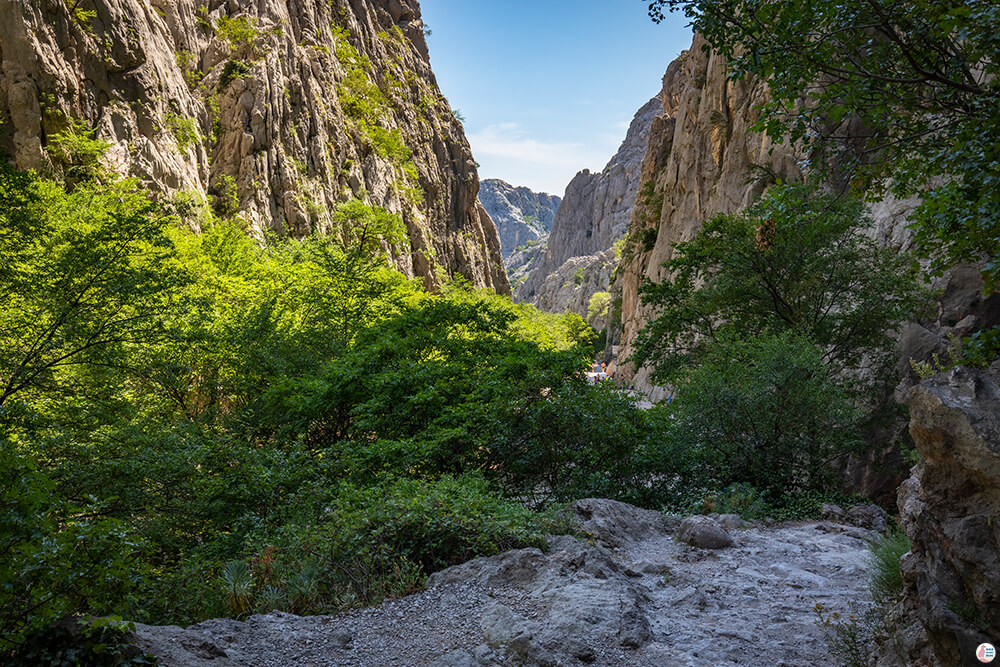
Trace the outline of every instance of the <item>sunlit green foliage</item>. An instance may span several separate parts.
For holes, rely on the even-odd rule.
[[[0,165],[0,256],[4,256],[4,267],[0,276],[0,297],[6,305],[0,313],[0,408],[19,395],[50,391],[71,391],[55,377],[62,371],[84,364],[114,366],[120,363],[123,346],[147,344],[163,337],[163,321],[186,278],[174,261],[172,245],[165,233],[166,216],[150,203],[136,182],[122,181],[107,185],[80,183],[69,194],[58,184],[36,179]]]
[[[2,476],[0,621],[13,644],[63,613],[113,613],[138,620],[186,623],[210,616],[280,608],[302,613],[341,609],[413,590],[431,570],[471,556],[538,542],[544,519],[502,496],[530,489],[542,498],[567,498],[598,489],[624,497],[619,471],[604,481],[600,467],[650,441],[644,434],[620,439],[622,425],[602,413],[621,400],[582,384],[594,332],[576,315],[550,315],[458,282],[430,295],[388,265],[388,256],[408,250],[401,218],[359,201],[345,202],[335,212],[336,234],[299,240],[250,237],[237,217],[217,218],[197,194],[179,192],[160,206],[132,183],[105,176],[71,185],[4,168],[0,172],[0,294],[6,299],[0,326]],[[565,415],[586,438],[540,472],[529,464],[554,415]],[[621,468],[638,480],[640,468]]]
[[[241,52],[249,57],[255,55],[264,32],[260,29],[256,18],[246,16],[234,17],[222,16],[216,20],[215,29],[218,36],[227,41],[234,52]]]
[[[94,180],[103,175],[105,170],[100,162],[112,144],[108,142],[96,139],[96,128],[89,127],[84,121],[71,119],[68,128],[62,132],[51,135],[48,139],[47,152],[57,169],[66,180],[71,183],[81,180],[87,181]]]

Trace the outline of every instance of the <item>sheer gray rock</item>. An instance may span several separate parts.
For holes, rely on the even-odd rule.
[[[314,232],[341,233],[333,214],[338,204],[354,196],[403,216],[409,242],[394,251],[393,261],[407,276],[421,276],[428,287],[436,287],[444,276],[463,275],[476,285],[510,293],[495,227],[478,200],[479,178],[464,131],[438,88],[428,58],[417,0],[326,0],[237,2],[178,0],[94,0],[79,8],[94,11],[93,18],[74,11],[75,4],[56,0],[0,1],[0,113],[8,130],[1,143],[20,168],[49,169],[51,139],[74,119],[96,128],[96,138],[112,143],[106,160],[110,169],[139,178],[148,189],[166,199],[182,191],[186,198],[204,201],[235,194],[240,214],[253,233],[303,236]],[[246,20],[253,34],[248,43],[229,43],[217,26],[222,19]],[[376,133],[356,103],[359,95],[370,101],[382,97]]]
[[[909,391],[910,432],[922,459],[899,492],[899,507],[902,524],[913,544],[912,552],[902,560],[908,608],[915,612],[925,631],[925,637],[908,645],[911,663],[950,665],[975,664],[974,653],[977,644],[1000,638],[1000,521],[995,520],[1000,514],[1000,363],[987,370],[957,368],[934,376]]]
[[[640,169],[653,120],[663,111],[659,100],[654,97],[637,112],[618,151],[601,172],[580,171],[570,182],[555,217],[544,255],[536,256],[530,266],[527,279],[519,285],[515,293],[516,300],[532,303],[549,312],[562,312],[567,309],[586,317],[589,300],[597,291],[609,291],[611,275],[618,259],[611,250],[615,242],[623,238],[627,231],[640,185]]]
[[[515,187],[502,180],[496,179],[485,179],[481,182],[479,196],[480,200],[496,226],[499,234],[502,256],[507,260],[517,247],[530,243],[538,243],[544,241],[552,227],[553,219],[561,201],[560,197],[544,193],[535,192],[525,187]]]

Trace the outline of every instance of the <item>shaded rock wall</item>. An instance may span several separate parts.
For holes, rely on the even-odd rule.
[[[974,656],[976,645],[1000,638],[1000,428],[1000,362],[988,370],[958,368],[937,375],[913,388],[907,397],[911,415],[910,432],[922,459],[899,491],[899,508],[903,527],[913,543],[912,551],[902,559],[906,587],[905,606],[914,611],[927,636],[908,645],[910,664],[979,665]]]
[[[152,191],[169,195],[183,189],[199,197],[237,195],[240,213],[255,234],[271,231],[299,236],[331,229],[335,206],[353,196],[402,215],[409,234],[409,248],[401,248],[393,261],[408,275],[422,276],[430,288],[447,276],[461,274],[479,285],[508,293],[496,229],[477,199],[479,180],[463,129],[438,89],[429,62],[417,0],[325,0],[237,2],[233,0],[96,0],[77,4],[56,0],[0,0],[0,116],[7,128],[2,145],[20,168],[49,169],[51,138],[75,118],[97,128],[97,137],[112,143],[109,159],[115,170],[140,178]],[[232,27],[247,27],[242,38],[226,39],[225,21]]]
[[[561,201],[560,197],[544,193],[537,193],[526,187],[515,187],[500,179],[486,179],[481,182],[479,197],[484,207],[497,227],[500,239],[502,256],[506,259],[513,253],[516,248],[530,242],[538,241],[547,236],[552,227],[554,217]]]

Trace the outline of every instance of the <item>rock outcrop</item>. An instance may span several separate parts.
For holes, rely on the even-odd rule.
[[[910,664],[975,665],[975,647],[1000,637],[1000,469],[1000,364],[995,364],[989,371],[958,368],[936,375],[910,390],[908,400],[911,415],[910,432],[922,459],[899,490],[899,507],[902,525],[913,544],[912,551],[901,560],[906,588],[905,606],[914,611],[925,631],[925,638],[907,645]]]
[[[481,202],[496,226],[500,239],[502,256],[507,259],[518,246],[541,242],[551,230],[554,217],[561,201],[560,197],[544,193],[535,192],[525,187],[515,187],[502,180],[496,179],[484,179],[481,183],[479,197]]]
[[[814,605],[842,613],[867,600],[863,587],[869,531],[827,522],[761,528],[720,517],[734,532],[734,546],[712,551],[680,544],[671,533],[680,520],[606,499],[585,499],[569,508],[585,540],[567,536],[552,537],[547,552],[526,548],[464,563],[431,575],[425,592],[337,616],[301,617],[275,612],[242,620],[214,619],[185,628],[137,625],[138,646],[159,656],[163,667],[195,667],[315,665],[474,667],[613,665],[623,667],[720,663],[756,666],[827,664],[829,660],[821,628],[816,625]]]
[[[0,115],[7,128],[2,145],[19,167],[46,170],[53,166],[52,138],[77,122],[96,129],[96,138],[112,143],[107,159],[113,169],[140,179],[153,193],[205,200],[236,210],[255,234],[270,232],[300,236],[315,232],[343,233],[333,221],[337,205],[353,197],[402,215],[410,242],[394,250],[396,266],[434,288],[445,277],[461,274],[477,285],[509,293],[495,227],[478,201],[479,179],[463,129],[438,89],[429,62],[417,0],[325,0],[238,2],[234,0],[96,0],[80,3],[57,0],[1,0],[0,5]]]
[[[637,112],[618,151],[601,172],[595,174],[586,169],[577,174],[569,184],[554,220],[545,253],[536,257],[530,266],[527,279],[516,288],[515,299],[530,302],[549,312],[561,312],[568,309],[585,317],[591,296],[598,291],[608,291],[612,274],[618,259],[612,248],[626,234],[640,184],[640,168],[647,145],[650,129],[663,106],[655,97]]]

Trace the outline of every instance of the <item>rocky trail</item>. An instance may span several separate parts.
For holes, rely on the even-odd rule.
[[[164,666],[402,666],[467,667],[513,665],[676,666],[718,664],[777,666],[834,664],[827,653],[822,630],[816,624],[816,605],[846,613],[851,603],[869,600],[865,585],[867,541],[876,534],[872,530],[829,521],[792,523],[771,527],[744,524],[737,516],[676,518],[611,501],[589,499],[572,505],[586,539],[553,537],[548,552],[527,548],[471,561],[432,575],[424,592],[336,616],[297,617],[283,612],[254,616],[244,621],[213,619],[187,628],[136,626],[139,646],[156,654]]]

